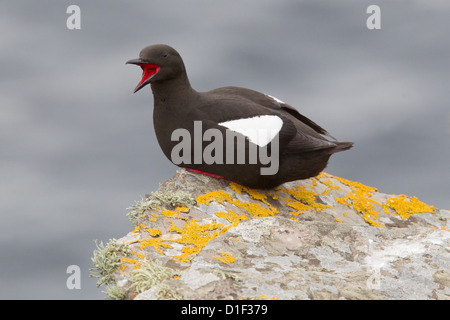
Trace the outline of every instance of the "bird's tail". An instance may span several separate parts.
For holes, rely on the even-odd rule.
[[[347,150],[353,147],[354,142],[336,142],[336,146],[334,148],[330,149],[330,153],[335,153]]]

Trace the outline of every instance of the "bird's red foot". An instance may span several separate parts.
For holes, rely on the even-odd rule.
[[[215,178],[219,179],[230,180],[222,176],[218,175],[203,171],[195,169],[187,168],[185,168],[186,170],[190,172],[197,173],[209,176]]]

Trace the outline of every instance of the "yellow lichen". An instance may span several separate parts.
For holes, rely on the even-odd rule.
[[[189,212],[190,209],[188,207],[182,206],[178,206],[177,208],[176,206],[176,211],[185,213]]]
[[[170,245],[165,243],[163,243],[161,238],[151,238],[149,239],[143,239],[139,240],[140,244],[141,244],[140,248],[142,251],[145,247],[150,246],[152,247],[162,255],[164,254],[162,249],[160,248],[174,248]]]
[[[297,215],[301,214],[310,209],[310,207],[296,200],[288,198],[282,198],[287,204],[290,207],[295,209],[296,211],[289,212],[293,215]]]
[[[385,227],[382,223],[375,221],[378,217],[379,213],[375,209],[375,205],[381,206],[380,203],[370,198],[377,189],[369,186],[364,185],[364,184],[333,176],[333,178],[350,187],[352,191],[349,191],[347,196],[341,197],[336,197],[335,200],[336,202],[353,209],[358,212],[362,214],[363,219],[370,224],[377,227]]]
[[[164,210],[160,213],[163,215],[167,217],[175,217],[179,215],[181,213],[178,211]]]
[[[225,264],[229,264],[234,262],[235,261],[235,257],[234,257],[229,253],[221,251],[220,254],[220,256],[213,256],[212,258],[216,259],[220,261]]]
[[[415,197],[410,198],[404,195],[401,195],[388,198],[385,203],[379,203],[371,198],[372,194],[378,189],[371,187],[359,183],[341,178],[335,177],[334,178],[347,185],[353,190],[347,194],[347,196],[335,198],[336,202],[354,209],[355,211],[360,212],[365,220],[372,225],[378,227],[385,227],[383,224],[374,220],[378,219],[379,212],[375,210],[375,206],[379,206],[386,214],[390,214],[388,208],[393,210],[403,219],[408,219],[412,214],[422,212],[434,212],[434,207],[427,205],[419,200]]]
[[[173,259],[180,262],[189,262],[192,255],[197,253],[212,239],[228,231],[231,227],[235,227],[243,220],[249,219],[250,216],[272,216],[279,211],[272,207],[266,202],[269,208],[266,208],[262,205],[256,202],[244,202],[233,198],[233,196],[222,190],[217,190],[197,197],[197,203],[209,205],[212,201],[223,204],[226,201],[235,206],[245,211],[237,214],[234,210],[226,210],[226,212],[216,212],[217,216],[225,219],[231,223],[228,226],[218,223],[200,225],[195,219],[189,221],[181,228],[174,225],[169,221],[171,225],[168,232],[177,232],[181,237],[171,239],[165,238],[164,240],[157,238],[140,240],[142,249],[147,246],[151,246],[163,255],[163,248],[172,247],[166,243],[175,242],[185,245],[181,250],[181,254],[173,256]],[[240,187],[237,184],[233,186],[236,192],[246,191],[253,198],[265,202],[267,196],[255,190],[244,187]],[[186,217],[180,217],[180,212],[189,208],[177,207],[176,211],[166,210],[161,211],[161,215],[167,217],[174,217],[178,219],[189,219]],[[158,229],[150,229],[146,229],[152,236],[161,235]],[[144,229],[145,227],[143,224],[139,226]]]
[[[155,228],[147,228],[146,230],[150,235],[155,237],[160,236],[162,235],[160,234],[162,234],[160,230]]]
[[[434,206],[430,206],[420,201],[415,197],[410,198],[405,195],[400,195],[396,197],[391,197],[387,199],[385,204],[383,205],[383,209],[387,212],[386,208],[392,209],[403,219],[408,219],[412,215],[416,213],[422,213],[426,212],[433,213],[434,211]]]
[[[341,187],[337,185],[334,185],[332,181],[329,179],[321,179],[320,182],[325,185],[326,185],[328,189],[327,189],[329,193],[329,189],[334,190],[341,190]]]
[[[198,204],[204,204],[208,205],[213,201],[223,204],[225,201],[230,202],[233,198],[233,196],[229,194],[222,190],[219,190],[211,192],[200,196],[196,198]]]
[[[302,186],[298,186],[290,189],[285,188],[281,188],[282,191],[294,197],[297,201],[297,203],[292,201],[287,201],[284,198],[283,200],[287,202],[287,205],[292,207],[295,206],[299,208],[299,212],[303,212],[307,210],[322,211],[332,206],[322,204],[316,202],[316,192],[308,190]],[[303,204],[304,206],[300,205]]]
[[[249,202],[243,202],[237,199],[232,200],[232,204],[247,211],[251,216],[258,217],[256,216],[263,217],[274,216],[275,213],[278,213],[278,210],[276,208],[272,208],[268,209],[264,207],[257,203]]]
[[[277,190],[270,190],[272,191],[267,191],[267,193],[272,199],[277,200],[279,199],[279,192],[278,194]]]
[[[267,296],[263,294],[258,297],[265,300],[271,299],[272,300],[279,300],[279,299],[273,296],[270,298]]]
[[[238,194],[247,193],[251,199],[247,202],[236,199],[233,195],[222,190],[218,190],[201,195],[196,198],[197,204],[210,205],[212,201],[227,206],[223,211],[215,213],[218,218],[222,218],[230,223],[226,226],[220,223],[201,224],[184,213],[189,211],[188,207],[179,206],[174,210],[163,210],[160,214],[149,212],[148,214],[154,217],[150,221],[163,218],[170,223],[169,234],[161,238],[161,230],[148,228],[142,223],[132,231],[137,234],[139,230],[146,231],[155,238],[134,240],[141,243],[141,250],[148,246],[152,247],[160,253],[164,254],[163,249],[172,247],[170,243],[179,243],[183,245],[180,254],[171,257],[176,261],[187,263],[191,260],[192,256],[200,252],[209,241],[226,232],[231,228],[238,226],[241,221],[254,217],[267,217],[274,216],[279,211],[267,201],[270,199],[279,200],[282,205],[293,209],[291,220],[299,221],[294,217],[307,211],[321,211],[332,207],[318,202],[317,196],[328,194],[330,190],[341,190],[342,183],[351,188],[347,195],[335,198],[336,202],[353,209],[362,215],[365,220],[373,226],[384,227],[384,225],[377,221],[379,212],[374,209],[384,210],[387,214],[392,209],[404,219],[417,212],[432,212],[435,208],[426,205],[415,198],[407,198],[403,195],[396,197],[389,198],[385,204],[381,204],[371,198],[373,192],[378,189],[323,173],[315,178],[309,186],[297,186],[293,188],[279,188],[269,191],[260,191],[242,186],[232,182],[229,187]],[[232,263],[235,259],[228,253],[221,252],[221,256],[212,257],[224,263]],[[176,226],[168,217],[178,221],[187,220],[183,227]],[[320,193],[314,190],[318,187],[318,181],[326,186],[326,190]],[[137,257],[143,259],[144,255],[138,253]],[[342,223],[340,218],[334,217],[336,221]],[[139,267],[139,263],[135,263],[135,267]],[[233,211],[228,208],[234,206]],[[347,211],[343,214],[347,218]]]
[[[273,208],[271,204],[266,201],[267,197],[268,198],[266,194],[260,192],[254,189],[243,186],[233,182],[230,183],[230,188],[239,194],[242,194],[242,190],[249,194],[252,199],[260,201],[267,205],[270,209],[270,210],[275,212],[276,210],[277,209]]]
[[[268,197],[272,199],[281,199],[283,204],[294,209],[291,213],[294,217],[307,211],[321,211],[332,206],[316,202],[318,193],[314,191],[319,181],[328,188],[320,195],[329,194],[329,190],[341,190],[340,186],[333,184],[332,178],[350,187],[351,191],[344,197],[335,198],[336,202],[351,208],[360,213],[365,220],[373,226],[384,227],[378,220],[378,213],[375,209],[376,204],[387,213],[392,209],[404,219],[417,212],[432,212],[434,208],[423,203],[414,198],[410,199],[403,195],[387,199],[386,204],[380,204],[371,198],[373,192],[377,189],[355,182],[325,174],[321,174],[307,187],[299,186],[292,188],[279,188],[275,190],[262,192],[239,185],[235,183],[230,183],[230,189],[239,194],[245,192],[256,202],[246,202],[236,199],[233,195],[221,190],[213,191],[197,197],[197,203],[208,205],[212,202],[234,205],[238,210],[223,209],[224,211],[215,213],[217,217],[227,220],[230,224],[226,226],[219,223],[204,224],[200,225],[195,218],[185,223],[184,227],[177,227],[169,220],[171,225],[169,231],[178,234],[169,234],[177,237],[160,239],[161,231],[157,229],[147,228],[143,223],[133,229],[133,233],[137,233],[141,228],[156,238],[136,240],[141,244],[141,250],[148,246],[152,247],[161,254],[164,254],[163,249],[172,247],[169,243],[177,242],[183,245],[180,254],[171,257],[176,261],[186,263],[190,262],[192,256],[200,252],[209,241],[226,232],[231,228],[237,226],[242,221],[254,217],[266,217],[273,216],[279,211],[267,201]],[[177,206],[175,211],[163,210],[160,215],[149,211],[149,215],[154,217],[149,221],[155,221],[162,216],[185,220],[189,219],[189,215],[181,214],[189,211],[188,207]],[[230,254],[222,251],[219,256],[212,257],[224,263],[233,263],[236,259]],[[140,264],[134,259],[122,260],[130,264],[134,264],[134,268],[139,268]],[[287,193],[291,198],[281,196],[282,192]],[[138,258],[142,259],[146,257],[142,254],[137,254]],[[342,223],[341,219],[334,217],[337,222]],[[291,220],[299,221],[292,216]],[[128,266],[124,262],[123,269]],[[343,214],[347,218],[347,211]],[[232,240],[239,241],[238,237]]]
[[[138,260],[125,257],[122,257],[121,260],[122,264],[119,270],[122,271],[124,271],[128,266],[128,264],[134,264],[133,269],[136,269],[140,267],[139,262]]]
[[[138,262],[137,260],[125,257],[123,257],[122,256],[121,261],[125,263],[130,263],[134,264]]]
[[[230,222],[233,227],[237,226],[240,222],[240,221],[244,220],[249,219],[249,217],[243,214],[241,215],[236,214],[235,212],[231,210],[227,210],[227,212],[216,212],[215,214],[220,218],[226,219],[226,220]]]
[[[244,189],[244,187],[239,184],[235,183],[236,182],[231,182],[229,185],[231,189],[238,193],[238,194],[242,194],[242,192]]]
[[[186,263],[190,262],[190,257],[191,255],[199,253],[203,247],[188,247],[186,246],[182,248],[181,253],[180,255],[177,255],[173,257],[174,260],[179,262]]]
[[[281,188],[281,190],[288,194],[292,196],[296,199],[306,204],[311,204],[315,202],[315,193],[311,191],[306,190],[306,188],[302,186],[298,186],[290,189],[285,188]]]
[[[171,241],[183,244],[186,244],[181,251],[181,254],[173,257],[176,261],[183,262],[189,262],[190,255],[198,253],[210,240],[218,236],[221,232],[214,232],[211,234],[210,232],[224,227],[224,224],[205,224],[201,225],[197,223],[197,222],[194,218],[182,228],[177,227],[173,225],[170,227],[169,231],[176,232],[180,234],[181,238]]]
[[[381,223],[373,220],[371,216],[369,214],[365,213],[363,215],[364,220],[366,221],[373,226],[378,227],[385,228],[385,226]]]

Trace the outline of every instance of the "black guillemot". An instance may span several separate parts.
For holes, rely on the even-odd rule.
[[[352,148],[353,142],[339,142],[324,129],[289,105],[274,97],[250,89],[229,86],[219,88],[206,92],[197,92],[191,87],[182,58],[176,50],[167,45],[159,44],[145,47],[137,58],[126,62],[140,66],[144,72],[135,92],[150,84],[154,97],[153,123],[158,142],[165,156],[175,164],[193,171],[227,179],[251,188],[273,188],[285,182],[313,177],[319,174],[326,166],[331,154]]]

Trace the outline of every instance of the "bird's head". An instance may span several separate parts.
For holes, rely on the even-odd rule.
[[[185,72],[184,64],[178,52],[170,46],[162,44],[149,45],[140,51],[139,58],[127,61],[126,64],[134,64],[140,66],[143,71],[142,78],[134,91],[134,93],[138,91],[150,83],[160,82],[172,79],[177,77]]]

